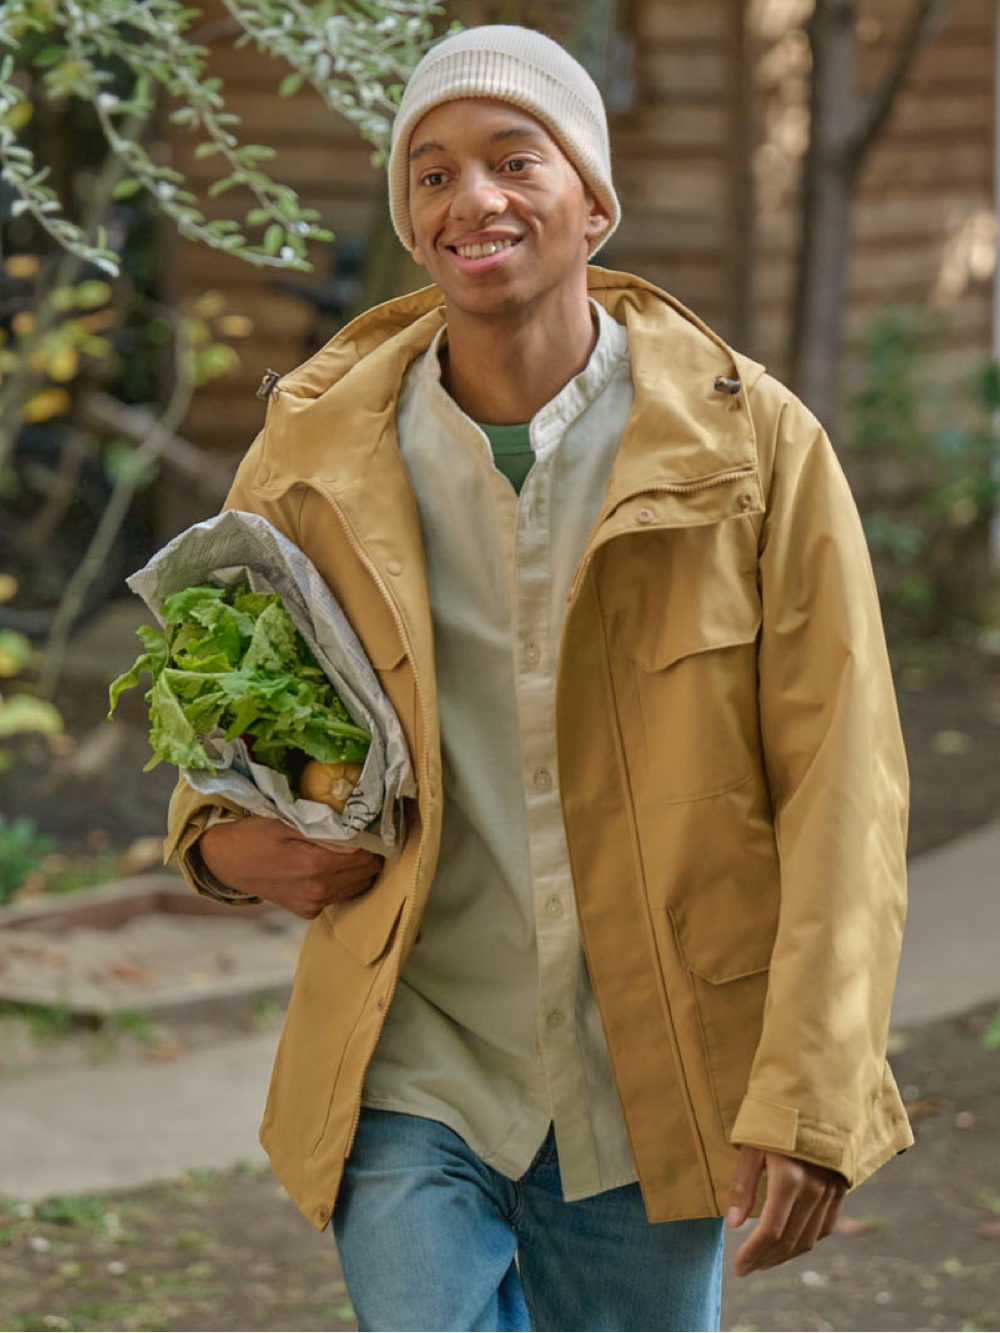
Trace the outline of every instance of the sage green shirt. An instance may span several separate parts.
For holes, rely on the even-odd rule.
[[[495,425],[478,423],[488,440],[491,447],[495,466],[508,480],[517,494],[521,492],[524,482],[535,460],[530,437],[530,423],[515,425]]]

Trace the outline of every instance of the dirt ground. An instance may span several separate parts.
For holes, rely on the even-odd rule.
[[[726,1274],[722,1327],[734,1330],[1000,1330],[1000,1052],[983,1044],[992,1009],[896,1035],[893,1065],[914,1117],[917,1147],[891,1163],[847,1200],[842,1230],[792,1265],[739,1281]],[[0,1202],[0,1328],[75,1330],[341,1330],[355,1327],[330,1236],[317,1234],[297,1213],[267,1169],[250,1168],[223,1175],[193,1173],[179,1181],[119,1196],[63,1198],[35,1207]]]
[[[847,1202],[844,1230],[795,1264],[740,1282],[727,1278],[723,1319],[726,1329],[1000,1330],[1000,1052],[984,1042],[992,1010],[894,1035],[893,1065],[914,1119],[919,1146],[889,1165]],[[111,1199],[65,1198],[36,1209],[0,1200],[0,1329],[345,1329],[355,1327],[330,1238],[313,1233],[268,1173],[249,1169],[226,1175],[201,1175]],[[911,851],[918,854],[1000,815],[1000,662],[958,642],[899,647],[893,656],[913,784]],[[134,839],[159,832],[172,781],[166,769],[138,778],[146,753],[139,709],[126,710],[126,725],[105,732],[100,694],[70,688],[60,700],[79,749],[54,762],[39,746],[26,746],[18,771],[0,777],[0,809],[7,815],[28,814],[68,852],[127,847]],[[178,1034],[160,1032],[74,1033],[35,1018],[35,1042],[45,1053],[25,1066],[115,1056],[141,1042],[157,1048]],[[18,1061],[0,1051],[0,1076],[17,1075]],[[276,1012],[250,1015],[253,1024],[277,1022]],[[179,1034],[185,1043],[196,1044],[198,1034]]]

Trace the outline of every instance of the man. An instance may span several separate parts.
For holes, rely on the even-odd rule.
[[[268,899],[310,918],[261,1134],[278,1174],[315,1225],[333,1222],[350,1294],[364,1329],[717,1328],[722,1221],[740,1226],[762,1202],[761,1220],[735,1257],[741,1275],[784,1262],[832,1231],[843,1193],[912,1141],[884,1053],[904,902],[905,765],[870,566],[848,489],[820,427],[790,394],[654,287],[586,264],[618,224],[604,108],[590,77],[558,45],[527,29],[485,26],[445,39],[417,66],[398,110],[388,171],[395,229],[436,286],[367,313],[273,390],[265,429],[243,463],[229,503],[264,513],[310,556],[346,610],[401,718],[419,775],[407,842],[397,865],[312,844],[281,824],[215,809],[180,784],[168,839],[204,892]]]

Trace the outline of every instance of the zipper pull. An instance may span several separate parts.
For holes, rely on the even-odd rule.
[[[268,369],[262,380],[260,385],[256,391],[256,398],[263,400],[267,400],[281,377],[279,373],[271,369]]]

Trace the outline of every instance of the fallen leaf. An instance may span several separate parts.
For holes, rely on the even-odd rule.
[[[972,738],[968,733],[957,730],[943,730],[935,734],[932,743],[934,751],[938,754],[946,756],[955,756],[967,754],[972,748]]]
[[[971,1270],[964,1265],[961,1260],[954,1256],[947,1258],[938,1264],[938,1270],[947,1276],[953,1278],[964,1278]]]
[[[109,965],[107,970],[112,975],[123,980],[135,983],[149,982],[153,977],[155,973],[149,968],[128,961],[124,960]]]
[[[838,1220],[835,1226],[835,1233],[850,1237],[854,1237],[869,1234],[880,1229],[884,1226],[884,1219],[876,1217],[860,1218],[842,1215]]]
[[[941,1099],[931,1098],[918,1098],[904,1103],[907,1114],[911,1121],[926,1118],[940,1114],[944,1104]]]
[[[146,1059],[157,1062],[168,1062],[180,1058],[185,1052],[186,1048],[182,1043],[175,1041],[160,1041],[146,1048]]]
[[[981,1188],[976,1192],[975,1199],[977,1204],[988,1211],[1000,1217],[1000,1194],[988,1188]]]

